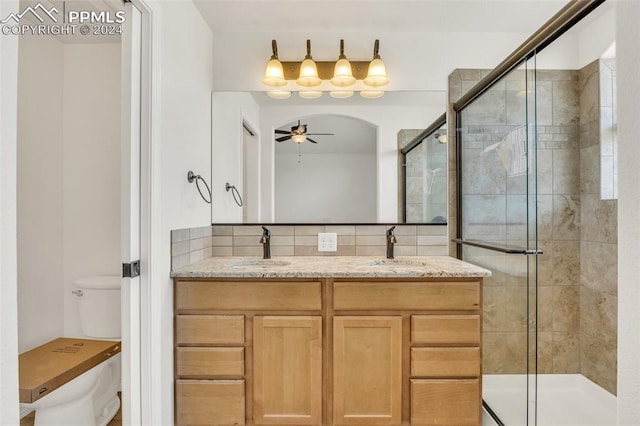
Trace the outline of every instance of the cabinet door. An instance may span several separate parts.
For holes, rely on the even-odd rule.
[[[457,426],[461,425],[476,426],[481,426],[481,400],[480,383],[478,379],[460,379],[450,380],[442,379],[424,380],[412,379],[411,384],[411,426],[442,425]]]
[[[334,423],[338,425],[397,425],[401,424],[402,392],[401,386],[402,368],[402,318],[382,316],[336,316],[333,321],[334,331],[333,365],[334,383]]]
[[[184,425],[196,426],[201,425],[236,426],[245,424],[245,399],[244,380],[176,380],[176,424],[180,426]]]
[[[321,421],[322,393],[322,318],[318,316],[268,316],[264,317],[256,316],[254,320],[254,424],[297,425],[319,425]]]

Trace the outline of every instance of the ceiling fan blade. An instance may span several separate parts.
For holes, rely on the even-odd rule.
[[[317,144],[318,142],[308,137],[306,139],[307,141],[312,143]]]
[[[277,129],[273,131],[275,132],[273,133],[280,134],[289,134],[292,132],[284,130]]]
[[[286,136],[281,137],[274,139],[278,142],[281,142],[291,139],[291,135]]]
[[[330,133],[307,133],[307,135],[334,135],[336,134]]]

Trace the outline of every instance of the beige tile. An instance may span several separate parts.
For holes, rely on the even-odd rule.
[[[417,256],[448,256],[449,252],[448,246],[417,246]]]
[[[257,256],[262,257],[263,253],[263,248],[260,246],[251,247],[247,246],[233,246],[233,256]]]
[[[213,247],[209,246],[210,247],[205,247],[203,250],[203,254],[204,260],[213,256]]]
[[[418,237],[414,235],[399,235],[395,237],[397,241],[395,244],[397,246],[416,246]]]
[[[414,244],[414,246],[408,246],[396,245],[394,248],[394,255],[397,256],[416,256],[417,254],[417,248]]]
[[[295,254],[293,245],[284,245],[280,246],[272,246],[271,248],[271,252],[272,256],[294,256]]]
[[[483,335],[483,355],[482,359],[483,367],[483,374],[501,374],[505,373],[506,343],[506,333],[499,333],[485,332]]]
[[[554,361],[553,354],[553,333],[546,332],[538,333],[538,348],[537,353],[538,373],[548,374],[553,372],[553,365]]]
[[[233,226],[229,225],[213,225],[212,228],[212,235],[215,236],[229,236],[233,235]]]
[[[273,236],[270,238],[270,242],[272,247],[277,246],[293,246],[294,244],[294,236],[292,235],[289,235],[285,236]]]
[[[553,240],[576,240],[580,239],[580,197],[576,195],[554,195],[553,200]]]
[[[564,332],[575,333],[579,331],[580,327],[580,319],[579,290],[576,286],[553,287],[553,331],[558,332]]]
[[[505,302],[502,306],[501,309],[505,311],[505,323],[507,331],[526,332],[528,324],[527,310],[527,288],[523,286],[519,287],[505,287]]]
[[[190,251],[198,250],[201,249],[212,246],[212,237],[205,237],[203,238],[199,238],[190,240]]]
[[[380,235],[356,235],[356,246],[365,246],[386,245],[386,238],[384,234]]]
[[[617,326],[618,298],[614,296],[608,295],[583,286],[580,293],[580,310],[581,314],[580,323],[582,336],[588,335],[605,347],[616,346],[617,338]]]
[[[367,246],[358,245],[356,248],[356,256],[386,256],[386,246],[377,246],[371,245]]]
[[[293,238],[295,238],[295,245],[298,246],[313,246],[317,247],[318,243],[318,239],[317,235],[309,236],[305,235],[301,236],[297,235]]]
[[[233,237],[229,235],[227,236],[218,236],[214,235],[212,238],[212,245],[215,246],[232,246],[233,244]]]
[[[580,247],[581,266],[580,271],[581,275],[580,280],[581,285],[600,292],[614,296],[617,296],[618,283],[617,264],[617,244],[612,244],[587,241],[582,241]]]
[[[578,83],[575,81],[553,81],[553,123],[555,126],[569,124],[574,124],[578,122],[579,118],[579,113],[578,106],[579,101],[578,90]]]
[[[601,200],[599,194],[584,194],[582,198],[582,240],[596,241],[606,243],[617,243],[617,200]]]
[[[483,289],[483,330],[487,332],[501,332],[505,331],[505,312],[504,308],[506,301],[505,287],[489,287],[485,286]]]
[[[570,333],[553,333],[553,373],[560,374],[573,374],[580,373],[580,340],[578,334]]]
[[[318,233],[325,232],[325,225],[296,225],[294,231],[295,236],[317,236]]]
[[[179,256],[187,253],[190,251],[189,246],[190,248],[190,243],[187,239],[187,241],[182,241],[177,243],[173,243],[171,246],[171,255],[174,256]]]
[[[271,225],[267,227],[271,230],[272,237],[277,236],[293,236],[294,234],[294,226],[290,225]]]
[[[189,259],[191,264],[202,260],[205,258],[205,254],[203,249],[199,250],[193,251],[191,251],[189,255],[190,257]]]
[[[394,231],[395,235],[400,236],[404,235],[409,236],[416,236],[417,234],[417,226],[415,225],[397,225]]]
[[[331,233],[336,233],[340,236],[351,236],[355,235],[355,231],[356,225],[326,225],[324,232]]]
[[[295,256],[324,256],[324,252],[319,252],[317,249],[317,245],[308,245],[310,246],[302,245],[295,245],[294,250]]]
[[[449,241],[446,236],[417,236],[417,244],[421,246],[436,246],[440,245],[443,246],[448,245]]]
[[[505,358],[504,373],[509,374],[524,374],[527,370],[527,333],[506,333],[505,342]]]
[[[356,242],[356,238],[355,235],[342,235],[338,234],[338,238],[337,240],[338,246],[345,245],[351,246],[355,246]]]
[[[580,152],[576,149],[559,149],[553,151],[553,188],[554,194],[576,194],[579,192],[580,174]]]
[[[553,241],[553,271],[552,273],[553,285],[559,286],[572,285],[578,285],[580,280],[580,241]]]
[[[239,236],[233,235],[233,246],[239,247],[242,246],[254,246],[261,247],[260,239],[260,235],[244,236]]]
[[[176,243],[186,241],[190,240],[189,239],[189,230],[188,228],[186,229],[171,230],[171,241],[172,243]]]
[[[377,236],[379,235],[384,237],[386,234],[386,225],[356,225],[356,236]]]
[[[581,337],[581,373],[591,380],[612,393],[616,394],[617,372],[617,352],[616,345],[604,344],[599,340],[589,335],[582,334]]]
[[[262,235],[263,231],[261,226],[255,225],[233,225],[233,237],[240,236],[249,236]]]
[[[221,247],[223,246],[216,246],[212,247],[212,256],[218,257],[231,256],[233,255],[233,247],[229,246]]]
[[[542,332],[549,332],[553,331],[553,287],[538,287],[537,322],[537,329]],[[532,316],[532,322],[535,320]]]
[[[175,270],[186,266],[190,264],[190,253],[186,253],[181,255],[172,257],[172,270]]]
[[[338,249],[337,252],[326,252],[326,255],[349,256],[355,256],[356,254],[356,249],[355,245],[338,245]]]
[[[212,227],[213,226],[209,225],[207,226],[199,227],[190,229],[190,239],[195,239],[212,236]]]

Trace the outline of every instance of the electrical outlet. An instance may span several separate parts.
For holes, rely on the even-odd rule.
[[[333,252],[337,251],[337,233],[318,233],[318,251],[323,252],[329,252],[333,251]]]

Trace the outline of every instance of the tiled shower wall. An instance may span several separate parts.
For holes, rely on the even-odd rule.
[[[608,166],[616,164],[612,161],[615,150],[614,100],[615,64],[607,60],[593,62],[580,71],[580,158],[581,226],[580,261],[580,301],[581,309],[580,328],[581,372],[586,376],[612,393],[616,394],[617,347],[617,200],[613,199],[613,170],[607,170]]]
[[[538,258],[538,373],[581,373],[610,391],[615,391],[617,259],[615,201],[600,200],[600,167],[602,131],[607,114],[607,94],[598,88],[597,62],[580,71],[538,71],[536,76],[538,115],[538,239],[544,254]],[[484,297],[484,336],[483,367],[486,374],[524,373],[526,367],[527,327],[526,257],[517,257],[475,249],[465,249],[465,258],[493,270],[493,276],[485,280]],[[518,124],[514,117],[524,117],[518,106],[517,93],[523,89],[524,75],[519,71],[509,76],[468,108],[463,116],[465,149],[480,150],[498,141]],[[509,233],[525,235],[516,225],[525,219],[526,207],[518,206],[517,177],[500,184],[501,164],[483,164],[484,171],[465,180],[464,187],[470,189],[476,209],[464,219],[488,225],[475,228],[475,234],[466,237],[492,241],[503,229],[489,224],[499,222],[492,211],[497,199],[506,197],[509,213],[502,220],[510,224],[506,231],[506,242],[518,243]],[[450,103],[454,102],[487,74],[485,70],[457,70],[450,77]],[[455,142],[450,136],[450,202],[455,199]],[[454,230],[456,206],[451,206],[449,221]],[[498,159],[475,154],[485,163]],[[455,123],[450,123],[449,134],[455,137]]]
[[[286,225],[266,224],[271,233],[271,256],[386,256],[386,231],[391,225]],[[263,248],[259,241],[263,231],[260,225],[214,225],[205,227],[175,230],[171,232],[172,250],[172,269],[177,269],[212,256],[249,256],[262,257]],[[398,224],[394,231],[397,241],[394,248],[395,256],[424,256],[448,254],[447,225],[410,225]],[[317,233],[338,233],[338,252],[318,252],[317,247]]]

